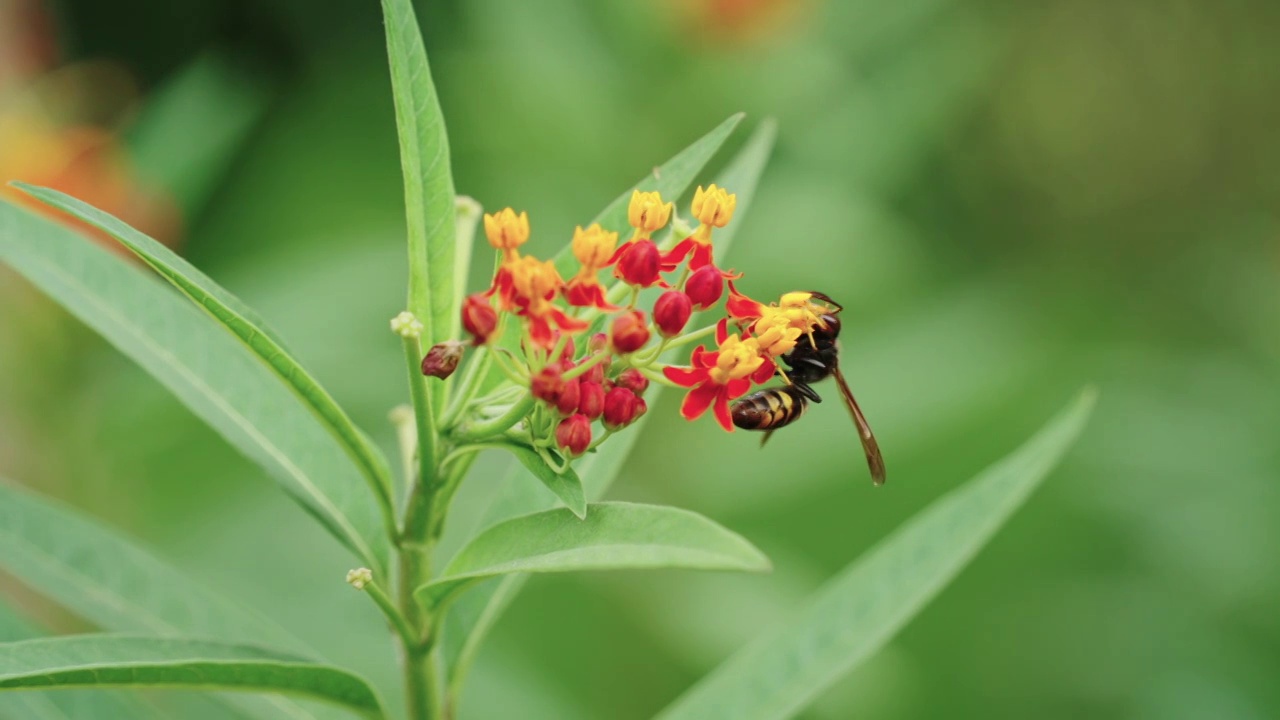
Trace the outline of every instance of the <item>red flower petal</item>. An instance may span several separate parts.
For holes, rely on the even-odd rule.
[[[675,270],[678,266],[693,249],[696,242],[691,236],[681,241],[673,248],[661,258],[662,272],[670,272]]]
[[[728,402],[729,399],[722,386],[715,397],[714,414],[721,427],[728,432],[734,432],[734,427]]]
[[[695,247],[693,250],[689,263],[690,270],[695,271],[707,265],[713,265],[713,256],[712,247],[710,243],[695,242]]]
[[[717,323],[715,337],[716,335],[717,344],[722,345],[727,339],[729,334],[727,329],[728,317],[723,318]]]
[[[693,387],[699,384],[705,380],[707,376],[706,370],[698,368],[691,368],[673,367],[670,366],[663,368],[663,375],[669,380],[683,387]]]
[[[682,402],[681,411],[682,416],[688,420],[695,420],[703,414],[719,396],[720,387],[712,383],[703,383],[689,392]]]
[[[762,384],[769,381],[774,375],[778,365],[769,358],[765,358],[764,362],[761,366],[750,378],[755,384]]]
[[[728,284],[730,291],[729,297],[726,303],[726,309],[730,317],[739,320],[759,318],[763,313],[764,304],[743,295],[737,291],[731,280]]]
[[[725,397],[730,400],[736,399],[746,394],[751,388],[751,378],[737,378],[729,381],[725,387]]]

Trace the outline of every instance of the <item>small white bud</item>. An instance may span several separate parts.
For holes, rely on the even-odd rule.
[[[419,338],[424,327],[422,324],[411,312],[403,311],[390,320],[390,324],[391,330],[404,338]]]
[[[347,573],[346,582],[358,590],[363,590],[365,586],[373,580],[372,573],[370,569],[364,567],[351,570]]]

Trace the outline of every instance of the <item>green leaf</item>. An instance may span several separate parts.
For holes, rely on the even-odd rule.
[[[475,590],[461,597],[453,603],[445,622],[445,630],[441,643],[449,675],[450,692],[456,694],[487,633],[522,587],[525,578],[521,575],[508,575],[498,582]],[[739,194],[734,219],[727,227],[717,230],[715,237],[717,257],[724,259],[733,239],[733,233],[726,232],[743,223],[757,184],[767,163],[776,135],[776,123],[770,119],[762,122],[715,180],[717,184],[736,190]],[[577,467],[588,499],[601,499],[620,472],[643,428],[653,415],[649,412],[624,432],[617,434],[593,453],[578,462]],[[548,507],[539,496],[522,494],[527,483],[519,482],[520,468],[514,466],[505,483],[508,502],[495,504],[483,523],[488,526],[510,516],[533,512]],[[676,160],[693,154],[693,149],[706,141],[713,152],[725,139],[711,140],[723,130],[727,135],[741,118],[735,115],[662,167],[684,165]],[[650,386],[646,398],[651,407],[664,388],[655,383]],[[668,178],[673,174],[664,169],[660,175]],[[625,204],[620,220],[625,226]],[[630,190],[623,197],[629,200]]]
[[[387,538],[374,503],[345,452],[307,406],[239,340],[208,321],[207,316],[146,273],[67,228],[0,201],[0,258],[103,336],[173,392],[188,407],[249,458],[267,468],[294,498],[373,569],[386,568]]]
[[[313,652],[285,630],[255,612],[199,584],[116,531],[53,500],[32,494],[0,478],[0,570],[102,629],[117,632],[138,632],[171,636],[217,637],[229,641],[263,643],[311,656]],[[236,703],[264,718],[279,717],[311,718],[315,716],[286,698],[242,698]],[[34,637],[35,630],[6,632],[12,626],[0,613],[0,641]]]
[[[686,191],[700,172],[720,148],[744,117],[744,113],[735,113],[715,128],[650,173],[614,200],[591,221],[608,230],[625,234],[628,228],[628,208],[633,191],[659,191],[665,200],[675,201]],[[571,249],[566,247],[558,253],[555,259],[558,270],[567,277],[575,271],[574,260]]]
[[[564,473],[558,473],[534,450],[526,446],[503,442],[500,447],[513,455],[580,519],[586,517],[587,507],[582,482],[572,467],[567,467]]]
[[[195,582],[118,532],[53,500],[40,497],[0,478],[0,569],[97,626],[111,631],[213,637],[245,642],[261,642],[303,651],[302,643],[269,620]]]
[[[386,460],[335,401],[286,349],[276,334],[240,300],[163,245],[116,218],[81,201],[55,190],[18,183],[12,184],[46,204],[69,214],[107,233],[118,240],[200,307],[220,326],[243,342],[295,392],[299,400],[310,408],[362,471],[377,499],[386,527],[395,527],[390,491],[392,480]]]
[[[405,190],[410,273],[408,307],[424,325],[424,346],[428,347],[446,339],[454,318],[460,312],[454,292],[456,239],[455,222],[455,191],[450,166],[449,146],[444,122],[422,38],[411,0],[382,0],[388,52]]]
[[[433,607],[469,585],[494,576],[515,573],[544,573],[598,570],[672,568],[715,570],[765,571],[771,568],[766,557],[745,539],[696,513],[678,508],[624,503],[593,503],[585,520],[561,508],[512,519],[489,528],[466,545],[448,564],[437,579],[414,592],[420,601]]]
[[[373,689],[362,678],[337,667],[313,663],[285,654],[245,645],[182,639],[103,635],[84,635],[39,639],[0,644],[0,690],[83,687],[166,687],[288,693],[310,696],[342,706],[370,718],[383,718],[382,707]]]
[[[819,590],[798,616],[749,644],[660,714],[661,720],[770,719],[791,717],[810,703],[823,690],[881,648],[954,578],[1056,465],[1078,436],[1094,406],[1095,392],[1087,390],[1023,446],[963,486],[937,500]]]
[[[75,690],[52,694],[40,692],[18,693],[0,693],[0,720],[110,720],[121,719],[136,720],[161,717],[157,712],[140,701],[121,692],[105,692],[86,690]],[[0,602],[0,644],[37,638],[45,633]]]

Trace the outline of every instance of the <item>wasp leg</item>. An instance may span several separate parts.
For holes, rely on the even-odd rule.
[[[821,403],[822,399],[808,384],[796,382],[792,385],[801,396],[816,403]]]

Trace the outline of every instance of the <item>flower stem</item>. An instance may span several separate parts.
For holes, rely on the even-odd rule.
[[[420,340],[416,337],[405,337],[403,343],[409,378],[411,396],[415,414],[418,443],[418,485],[421,486],[434,475],[436,443],[435,414],[432,406],[431,389],[421,371],[420,364],[423,357]]]
[[[535,401],[532,394],[526,393],[522,398],[514,403],[501,415],[490,420],[472,423],[460,426],[454,434],[454,439],[459,443],[471,443],[501,434],[529,413],[534,406]]]

